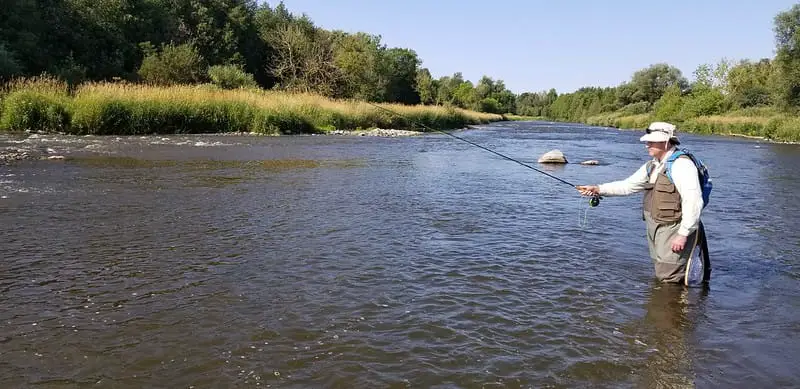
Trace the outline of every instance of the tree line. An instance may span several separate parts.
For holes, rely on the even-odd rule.
[[[653,64],[634,73],[630,79],[614,87],[583,87],[572,93],[558,94],[553,90],[535,93],[524,93],[517,98],[517,113],[559,120],[583,122],[598,115],[610,113],[632,116],[645,114],[656,120],[685,121],[693,118],[731,113],[738,113],[744,116],[772,113],[796,115],[800,112],[800,3],[776,15],[773,21],[776,46],[776,55],[772,58],[732,60],[725,58],[714,64],[701,64],[693,72],[691,81],[677,68],[666,63]]]
[[[247,87],[316,93],[327,97],[408,104],[450,104],[464,108],[493,113],[514,112],[516,96],[505,88],[504,83],[485,76],[474,85],[460,74],[434,79],[415,51],[409,48],[387,47],[377,35],[328,30],[316,26],[308,16],[291,14],[282,2],[275,6],[250,0],[16,0],[0,10],[0,79],[48,74],[70,82],[126,80],[161,85],[203,83],[210,82],[226,88]]]
[[[777,53],[774,58],[736,61],[726,60],[697,67],[690,82],[677,68],[665,63],[653,64],[634,73],[630,79],[614,87],[584,87],[574,92],[561,94],[553,89],[516,95],[507,89],[503,81],[485,75],[474,83],[458,72],[435,79],[413,49],[385,46],[379,36],[363,32],[351,33],[320,28],[306,15],[291,14],[282,2],[274,6],[252,0],[16,0],[0,9],[0,80],[47,73],[72,83],[122,80],[161,85],[211,83],[226,88],[250,87],[316,93],[327,97],[408,104],[449,105],[488,113],[508,113],[570,121],[583,121],[592,116],[612,112],[630,115],[650,114],[659,119],[676,120],[761,107],[793,112],[800,106],[800,4],[778,14],[773,21]]]

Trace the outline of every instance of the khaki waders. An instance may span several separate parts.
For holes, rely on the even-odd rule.
[[[671,247],[672,241],[677,235],[680,225],[680,221],[669,223],[656,223],[647,211],[644,215],[647,228],[647,238],[650,256],[654,264],[656,278],[661,282],[678,283],[685,283],[686,269],[689,260],[696,250],[702,250],[700,259],[705,265],[704,278],[707,282],[711,270],[708,258],[707,246],[704,228],[701,222],[695,231],[688,236],[684,249],[680,252],[673,252]]]

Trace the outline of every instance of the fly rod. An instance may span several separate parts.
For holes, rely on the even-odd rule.
[[[483,146],[445,131],[429,127],[419,122],[413,120],[408,117],[389,109],[367,101],[367,103],[377,108],[402,118],[429,130],[442,133],[484,150],[508,160],[516,163],[552,178],[562,183],[574,188],[577,186],[565,180],[541,170],[515,159]],[[592,207],[599,205],[601,196],[595,195],[589,200]]]

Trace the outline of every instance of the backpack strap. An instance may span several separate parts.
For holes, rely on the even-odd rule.
[[[671,169],[673,162],[682,156],[687,156],[697,167],[697,164],[694,159],[692,155],[688,150],[684,149],[678,149],[670,155],[666,162],[666,174],[670,181],[673,181],[671,174]]]

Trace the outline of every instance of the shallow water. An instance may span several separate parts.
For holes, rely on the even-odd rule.
[[[653,282],[640,212],[641,197],[607,198],[595,209],[562,183],[442,134],[403,138],[312,136],[282,137],[195,136],[124,137],[2,136],[0,147],[28,148],[69,157],[62,161],[28,161],[0,167],[0,221],[5,228],[0,245],[0,386],[5,388],[276,387],[406,388],[739,387],[783,387],[800,385],[795,359],[800,349],[800,216],[793,200],[799,189],[800,147],[732,138],[683,135],[684,145],[698,152],[710,167],[715,189],[704,217],[714,267],[709,290],[662,287]],[[574,183],[591,183],[624,178],[646,160],[636,132],[553,123],[500,123],[457,134]],[[573,162],[598,158],[600,166],[541,166],[535,159],[557,147]]]

